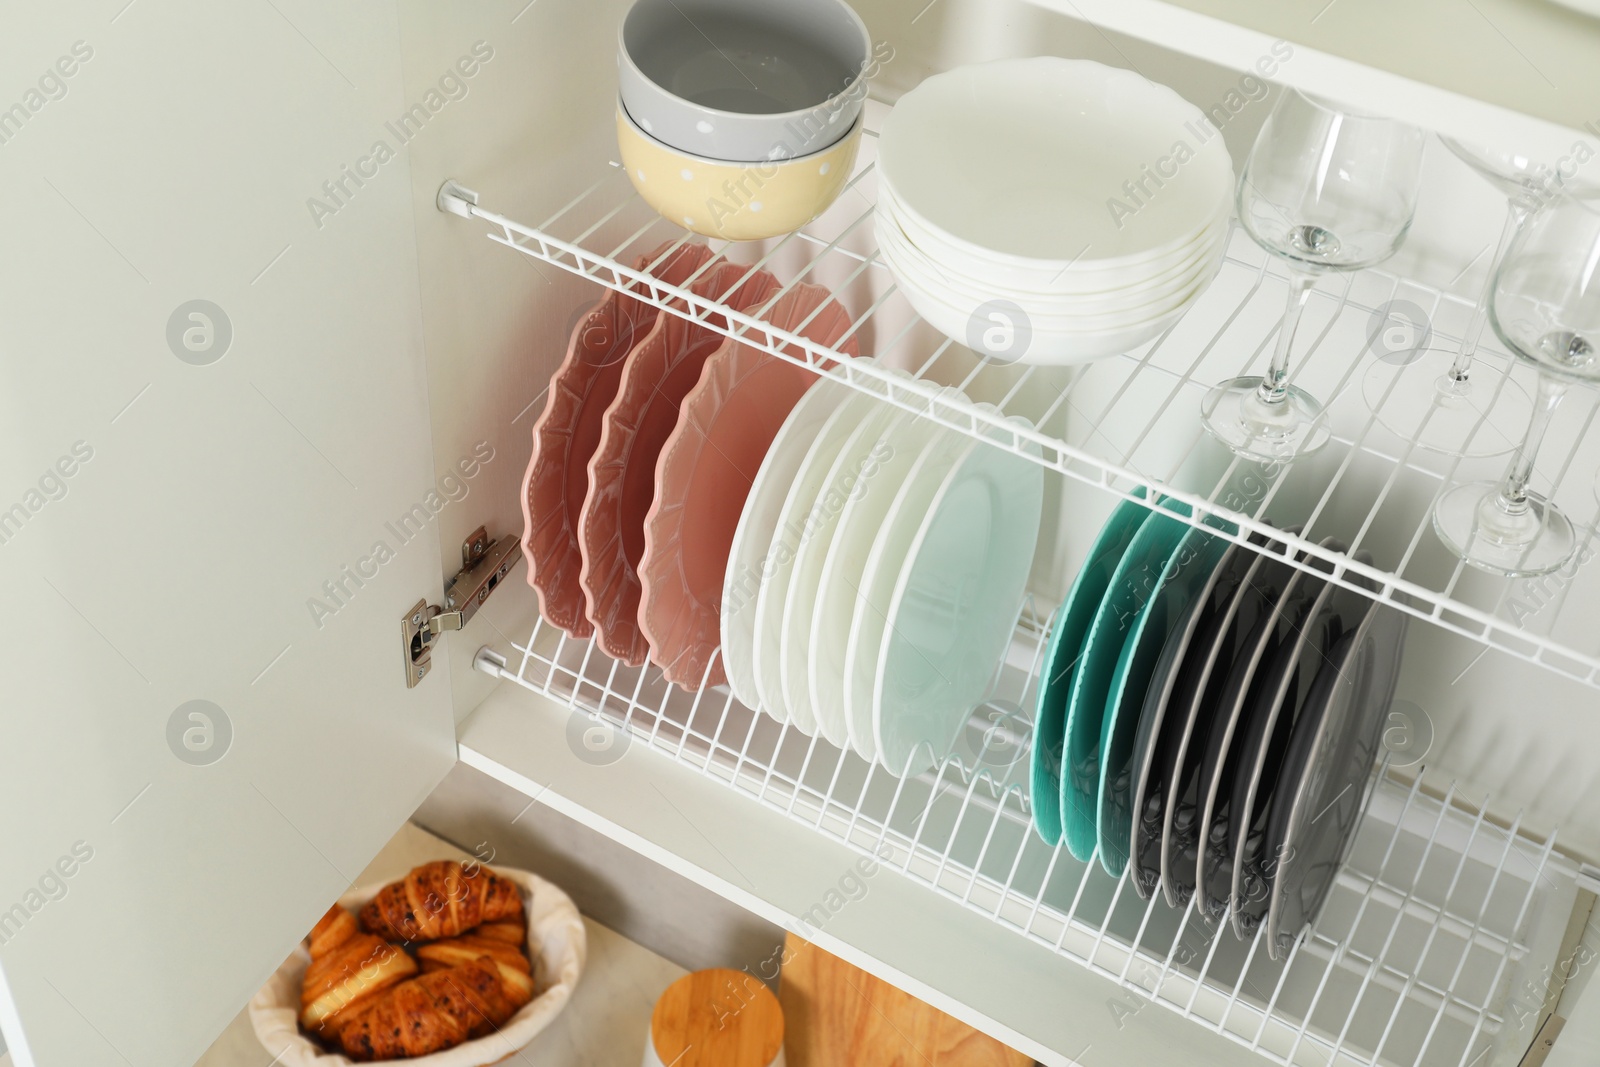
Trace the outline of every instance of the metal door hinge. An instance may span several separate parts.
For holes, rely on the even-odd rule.
[[[1552,1014],[1545,1018],[1535,1036],[1532,1044],[1517,1067],[1542,1067],[1553,1049],[1566,1021],[1562,1016]]]
[[[401,629],[407,688],[415,687],[430,671],[432,645],[444,632],[463,629],[517,561],[518,539],[507,536],[490,541],[485,527],[480,526],[462,543],[462,569],[446,584],[443,608],[421,600],[402,616]]]

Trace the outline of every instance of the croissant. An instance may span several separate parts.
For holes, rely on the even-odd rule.
[[[310,941],[313,958],[302,980],[300,1022],[307,1030],[334,1039],[344,1023],[373,998],[417,973],[417,963],[402,950],[373,935],[359,932],[351,915],[336,904],[313,929]]]
[[[309,937],[309,951],[311,958],[315,960],[340,945],[359,931],[353,914],[335,903],[313,927]]]
[[[520,920],[516,920],[482,924],[471,932],[475,936],[519,946],[525,945],[527,941],[527,930],[526,923]]]
[[[429,943],[418,948],[417,953],[423,974],[458,966],[476,959],[487,958],[495,963],[502,983],[521,1005],[531,1000],[534,993],[534,982],[529,961],[520,948],[503,942],[477,936],[476,932],[472,935]]]
[[[481,924],[523,918],[521,894],[515,884],[478,865],[469,872],[455,861],[436,861],[414,868],[403,880],[389,884],[360,913],[361,929],[387,939],[404,942],[431,941],[457,936]]]
[[[350,1017],[340,1031],[339,1042],[346,1056],[358,1062],[423,1056],[489,1033],[507,1021],[526,1002],[502,983],[497,966],[490,958],[479,958],[455,967],[424,974],[386,990]]]

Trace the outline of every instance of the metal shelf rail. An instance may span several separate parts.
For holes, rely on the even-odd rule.
[[[1449,294],[1375,269],[1318,288],[1294,365],[1295,378],[1329,401],[1333,443],[1317,456],[1271,469],[1225,455],[1198,426],[1197,406],[1210,384],[1266,362],[1282,305],[1282,272],[1236,227],[1220,274],[1183,321],[1144,348],[1074,375],[1055,368],[987,365],[933,332],[913,314],[876,253],[872,236],[872,163],[853,176],[847,195],[817,222],[770,245],[729,246],[723,254],[754,266],[805,259],[785,285],[830,278],[857,320],[851,334],[875,339],[876,360],[841,360],[836,352],[628,265],[664,243],[698,239],[651,212],[615,168],[536,227],[480,207],[477,194],[450,180],[438,192],[440,210],[487,223],[496,242],[817,371],[991,445],[1010,450],[1074,480],[1130,500],[1141,484],[1189,504],[1192,523],[1223,521],[1237,529],[1222,535],[1245,545],[1252,533],[1268,534],[1293,549],[1295,565],[1480,643],[1600,689],[1600,654],[1593,631],[1563,607],[1600,596],[1600,580],[1575,565],[1558,575],[1518,583],[1477,573],[1443,550],[1430,526],[1431,503],[1455,482],[1496,477],[1507,458],[1462,460],[1430,454],[1384,429],[1364,398],[1361,368],[1373,366],[1371,331],[1395,300],[1419,306],[1430,319],[1434,345],[1454,344],[1471,305]],[[1571,398],[1546,442],[1536,483],[1581,523],[1587,559],[1597,516],[1592,467],[1600,463],[1600,433],[1588,438],[1598,409],[1591,394]],[[1492,343],[1483,345],[1474,378],[1498,389],[1523,388],[1525,369]],[[993,381],[1004,395],[997,407],[939,395],[948,383],[974,394]],[[1349,545],[1345,551],[1321,543],[1331,533]],[[1024,426],[1009,417],[1025,407],[1034,416]],[[1427,383],[1407,383],[1425,403]],[[1292,523],[1304,528],[1294,536],[1278,529]]]
[[[485,648],[476,656],[477,669],[544,695],[810,828],[880,860],[922,884],[1121,985],[1130,1014],[1152,1003],[1180,1013],[1276,1063],[1302,1065],[1484,1067],[1517,1062],[1531,1037],[1529,991],[1556,956],[1550,917],[1562,930],[1577,894],[1578,868],[1554,846],[1486,819],[1487,802],[1463,807],[1454,793],[1437,798],[1380,773],[1374,776],[1354,844],[1318,919],[1281,962],[1270,959],[1261,930],[1248,943],[1209,927],[1195,910],[1140,899],[1128,874],[1115,879],[1034,833],[1025,779],[1032,724],[1014,710],[1030,706],[1049,623],[1023,610],[1010,656],[956,752],[921,774],[903,778],[735,702],[724,685],[691,693],[666,682],[657,667],[629,668],[540,620],[514,663]]]

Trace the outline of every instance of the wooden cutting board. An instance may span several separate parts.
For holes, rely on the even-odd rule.
[[[1034,1061],[919,1000],[791,934],[787,935],[779,985],[786,1030],[785,1047],[788,1067],[998,1067],[1032,1067]]]

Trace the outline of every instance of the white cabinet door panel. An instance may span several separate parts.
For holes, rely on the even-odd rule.
[[[435,490],[406,146],[384,125],[407,109],[392,5],[281,0],[222,5],[192,0],[113,0],[12,10],[0,39],[0,682],[0,976],[0,1026],[18,1065],[190,1064],[316,918],[408,816],[455,759],[448,677],[404,688],[398,632],[401,612],[423,596],[437,602],[442,582],[436,512],[450,505]]]

